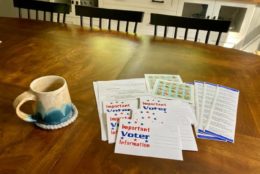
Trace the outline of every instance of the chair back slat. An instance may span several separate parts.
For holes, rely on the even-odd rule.
[[[58,13],[57,16],[57,21],[59,24],[60,20],[60,13]]]
[[[154,36],[157,36],[157,25],[155,25],[154,30]]]
[[[90,17],[90,27],[93,28],[93,19],[94,18]]]
[[[80,16],[80,25],[83,26],[83,16]]]
[[[38,15],[39,17],[38,13],[38,10],[36,10],[36,20],[40,19],[39,18]]]
[[[67,22],[66,21],[66,13],[63,13],[63,23]]]
[[[36,19],[38,19],[38,12],[36,11],[43,11],[44,13],[44,20],[46,20],[46,12],[50,12],[51,13],[51,17],[50,20],[53,21],[53,13],[61,13],[64,15],[63,18],[63,23],[65,23],[66,15],[70,13],[71,6],[69,4],[63,3],[57,3],[41,1],[29,0],[13,0],[14,7],[18,7],[19,9],[19,18],[22,18],[21,11],[20,9],[23,8],[23,9],[27,9],[28,13],[28,19],[31,19],[30,12],[30,10],[35,10],[36,12]]]
[[[75,8],[77,17],[78,16],[82,16],[95,18],[104,19],[108,19],[108,30],[111,30],[111,21],[116,19],[117,23],[116,31],[119,31],[120,29],[120,22],[122,21],[126,21],[126,27],[125,31],[128,32],[129,24],[129,22],[135,22],[134,31],[136,34],[138,22],[142,22],[143,17],[144,13],[142,12],[133,11],[119,10],[113,9],[99,8],[86,6],[76,5]],[[99,26],[100,30],[101,28],[101,23]]]
[[[194,29],[196,30],[195,41],[197,43],[199,30],[204,30],[208,31],[206,36],[205,43],[208,43],[209,38],[210,34],[210,31],[221,32],[228,32],[231,21],[210,20],[208,19],[191,18],[176,16],[172,16],[159,14],[155,14],[151,14],[150,24],[157,26],[166,26],[175,27],[176,29],[175,30],[174,37],[176,40],[177,34],[177,33],[178,28],[185,28],[184,40],[186,40],[188,35],[188,30],[190,29]],[[220,37],[219,39],[218,37],[216,44],[217,46],[219,43]]]
[[[53,22],[53,12],[51,12],[50,15],[50,21]]]
[[[102,18],[99,18],[99,28],[102,29]]]
[[[125,32],[128,32],[129,22],[128,20],[126,23],[126,28]]]
[[[22,18],[21,9],[22,8],[18,8],[19,18]]]
[[[218,35],[216,43],[218,46],[221,36],[222,32],[219,32]]]
[[[200,30],[196,29],[195,40],[196,43],[198,39],[198,37],[199,31]]]
[[[135,22],[134,29],[133,33],[134,31],[135,35],[137,31],[138,22]]]
[[[46,21],[46,11],[44,11],[44,15],[43,20]]]
[[[121,30],[120,29],[120,20],[118,20],[117,23],[117,31]]]
[[[168,36],[167,35],[167,26],[164,26],[164,37]]]
[[[174,38],[175,40],[177,37],[178,27],[175,27]]]
[[[29,18],[30,20],[30,9],[27,9],[28,20]]]
[[[111,30],[111,19],[109,19],[108,30]]]
[[[188,28],[185,28],[185,31],[184,40],[187,40],[188,30]]]
[[[207,31],[206,37],[205,40],[206,45],[207,44],[209,39],[210,33],[210,31]]]

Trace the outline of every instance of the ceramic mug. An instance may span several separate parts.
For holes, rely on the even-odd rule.
[[[38,126],[45,129],[55,129],[60,128],[66,126],[72,122],[76,119],[78,113],[76,107],[72,104],[68,88],[66,81],[63,77],[52,75],[44,76],[36,79],[31,82],[29,90],[22,93],[14,100],[13,105],[16,111],[17,116],[25,121],[30,122],[34,122]],[[35,101],[36,103],[34,110],[34,115],[27,114],[20,110],[20,108],[26,101]]]

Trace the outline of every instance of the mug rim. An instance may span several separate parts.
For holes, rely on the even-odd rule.
[[[33,80],[30,84],[30,89],[34,92],[40,94],[45,94],[50,93],[57,92],[61,90],[65,87],[66,83],[66,81],[63,77],[56,75],[49,75],[45,76],[42,76]],[[62,80],[63,82],[62,86],[54,90],[50,91],[40,91],[36,90],[34,85],[38,83],[41,79],[42,80],[48,78],[54,78]]]

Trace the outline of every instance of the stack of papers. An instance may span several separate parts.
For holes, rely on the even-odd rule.
[[[141,97],[140,100],[140,109],[134,109],[132,115],[131,119],[121,119],[119,125],[118,133],[116,139],[115,153],[120,153],[134,155],[157,157],[171,159],[179,160],[183,160],[182,154],[182,150],[198,151],[197,146],[193,133],[190,121],[190,119],[180,113],[185,113],[187,115],[195,117],[189,105],[178,101],[172,101],[150,97]]]
[[[198,151],[197,145],[193,133],[192,124],[195,128],[196,136],[199,138],[229,142],[234,142],[234,138],[236,121],[236,112],[237,108],[239,91],[234,89],[205,82],[195,81],[194,84],[184,83],[179,75],[151,74],[145,74],[145,78],[107,81],[99,81],[93,82],[97,105],[101,128],[101,139],[111,144],[115,142],[115,153],[171,159],[179,160],[183,160],[182,150]]]
[[[198,150],[197,146],[191,125],[196,123],[196,117],[189,103],[194,97],[190,97],[189,100],[185,100],[183,96],[179,96],[178,94],[184,94],[186,86],[178,75],[170,75],[146,74],[144,79],[133,79],[110,81],[99,81],[93,83],[94,87],[101,127],[101,137],[103,141],[108,140],[108,143],[115,143],[115,153],[163,158],[179,160],[183,160],[182,151],[185,150],[196,151]],[[159,88],[155,87],[159,80],[168,84],[162,89],[164,95],[171,89],[166,86],[170,83],[170,87],[176,88],[177,92],[173,95],[169,97],[170,101],[167,97],[159,97],[162,96],[158,93],[158,97],[152,94]],[[193,91],[188,84],[187,94],[193,95]]]
[[[195,90],[196,114],[198,123],[196,129],[197,137],[200,138],[215,140],[224,141],[234,143],[235,130],[236,122],[237,108],[238,104],[239,92],[238,90],[220,85],[204,82],[196,81],[194,82]]]

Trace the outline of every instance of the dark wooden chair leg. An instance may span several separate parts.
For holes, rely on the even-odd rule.
[[[210,31],[207,31],[205,42],[207,44],[209,39]]]
[[[127,21],[126,24],[126,30],[124,30],[128,33],[129,21]]]
[[[43,20],[46,21],[46,11],[44,11],[44,15]]]
[[[120,20],[118,20],[117,23],[117,30],[119,33],[120,27]]]
[[[108,29],[111,30],[111,19],[109,19],[109,22]]]
[[[94,18],[90,17],[90,26],[92,30],[93,28],[93,19]]]
[[[36,10],[36,20],[38,20],[38,10]]]
[[[50,15],[50,21],[53,22],[53,12],[51,12]]]
[[[99,18],[99,28],[102,29],[102,18]]]
[[[66,13],[63,13],[63,23],[65,23],[66,19]]]
[[[60,13],[58,13],[57,16],[57,22],[60,23]]]
[[[195,36],[195,42],[197,42],[198,38],[199,30],[197,28]]]
[[[80,16],[80,22],[82,28],[83,26],[83,16]]]

